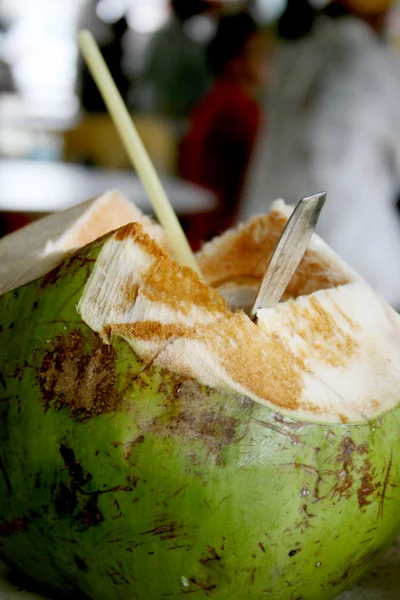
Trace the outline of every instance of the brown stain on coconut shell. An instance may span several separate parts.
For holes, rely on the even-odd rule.
[[[375,483],[373,480],[375,473],[375,471],[370,461],[366,459],[362,468],[362,477],[360,485],[357,491],[357,495],[359,507],[361,510],[373,502],[372,494],[382,485],[379,483]]]
[[[208,456],[214,459],[216,465],[223,466],[223,452],[224,448],[240,441],[246,431],[253,409],[253,402],[245,397],[237,396],[237,403],[238,414],[228,415],[222,412],[220,403],[216,402],[213,390],[201,386],[193,381],[181,381],[179,388],[179,397],[170,397],[165,406],[165,412],[160,416],[150,421],[135,413],[135,419],[144,435],[155,435],[161,438],[177,438],[190,441],[197,440],[207,449]]]
[[[357,446],[351,438],[347,436],[342,439],[339,448],[339,453],[336,459],[340,466],[336,473],[336,482],[331,492],[331,496],[340,499],[348,499],[355,495],[357,496],[358,505],[361,510],[373,503],[374,499],[373,494],[382,488],[381,482],[374,480],[376,473],[368,457],[369,450],[367,444],[361,444]],[[357,466],[358,457],[364,456],[361,466]],[[356,489],[355,480],[359,478],[359,482]]]
[[[332,497],[336,497],[340,500],[343,498],[348,499],[353,495],[353,487],[354,477],[353,477],[355,453],[357,453],[357,447],[353,440],[349,437],[344,437],[341,442],[339,448],[339,453],[335,461],[341,466],[336,473],[336,478],[337,480],[331,492]]]
[[[67,406],[74,415],[83,415],[88,418],[94,415],[121,409],[123,401],[116,390],[114,368],[115,352],[112,346],[104,344],[97,334],[92,334],[93,346],[90,354],[85,354],[85,338],[80,332],[74,331],[65,337],[60,335],[54,348],[45,353],[42,365],[38,375],[39,383],[42,393],[46,411],[52,405],[59,409]]]

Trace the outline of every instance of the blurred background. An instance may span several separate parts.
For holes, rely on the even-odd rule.
[[[250,215],[267,212],[273,199],[281,197],[292,203],[321,189],[328,191],[328,205],[320,229],[326,240],[393,304],[400,309],[400,210],[400,6],[391,0],[75,0],[0,0],[0,236],[9,233],[43,214],[66,207],[117,187],[148,213],[151,209],[93,82],[80,57],[77,42],[78,29],[87,28],[93,32],[194,249],[198,249],[201,243]]]

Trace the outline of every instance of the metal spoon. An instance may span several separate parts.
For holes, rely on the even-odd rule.
[[[273,307],[278,304],[302,259],[307,249],[326,199],[326,193],[322,192],[302,199],[295,208],[283,232],[273,253],[263,279],[251,312],[251,318],[257,321],[257,314],[260,309]]]

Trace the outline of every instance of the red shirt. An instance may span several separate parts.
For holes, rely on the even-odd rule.
[[[244,178],[260,121],[260,108],[256,101],[249,96],[241,86],[236,83],[221,79],[196,107],[192,113],[189,128],[182,147],[180,171],[183,178],[214,191],[219,199],[219,210],[215,225],[218,233],[230,226],[235,219]]]

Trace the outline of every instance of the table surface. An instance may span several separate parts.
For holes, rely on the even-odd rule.
[[[363,579],[359,584],[341,595],[338,600],[400,600],[400,537],[397,543],[371,572],[368,576]],[[6,568],[0,561],[0,600],[44,600],[39,596],[22,589],[17,589],[6,581]]]
[[[119,189],[144,212],[152,212],[147,195],[139,179],[133,172],[93,168],[68,163],[4,159],[0,159],[0,212],[20,212],[45,213],[63,209],[99,195],[110,189]],[[183,215],[212,211],[216,206],[216,197],[210,192],[199,187],[175,178],[167,178],[162,180],[167,194],[176,212]]]

